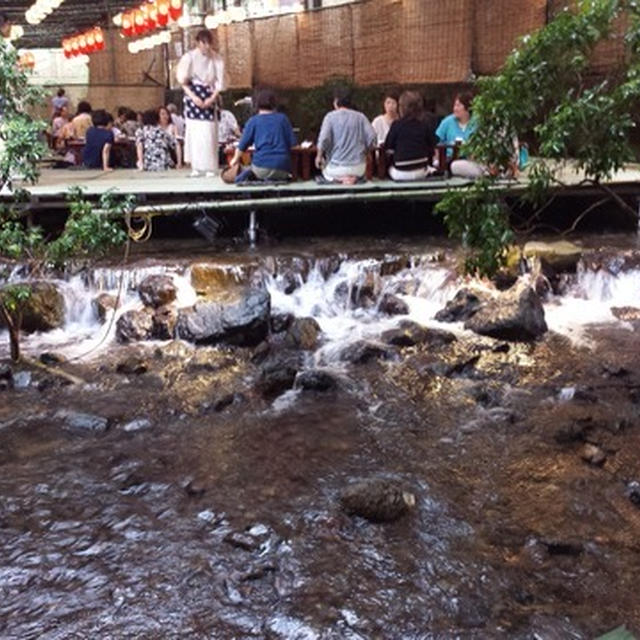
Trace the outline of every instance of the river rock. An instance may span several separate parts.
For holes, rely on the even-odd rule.
[[[475,291],[465,288],[458,291],[453,298],[446,303],[445,307],[436,313],[435,319],[441,322],[454,322],[466,320],[474,315],[480,308],[485,300],[489,300],[489,295],[483,292]]]
[[[454,334],[445,330],[429,328],[422,326],[415,322],[408,320],[403,320],[396,329],[389,330],[382,333],[381,340],[387,344],[400,347],[408,347],[420,344],[428,344],[434,346],[443,346],[453,342],[457,339]]]
[[[362,276],[361,280],[352,287],[351,292],[351,301],[354,306],[369,308],[375,305],[381,290],[381,280],[377,273],[369,271]]]
[[[40,362],[46,365],[57,365],[65,363],[66,359],[64,355],[58,353],[52,352],[44,352],[40,354],[39,359]]]
[[[118,319],[116,325],[116,334],[118,341],[125,343],[142,340],[146,340],[151,338],[153,333],[153,313],[147,308],[140,310],[129,310],[122,314]]]
[[[31,294],[24,304],[21,330],[26,333],[31,333],[39,331],[48,331],[62,326],[65,318],[65,311],[64,298],[56,285],[50,282],[37,281],[25,286],[31,287]],[[0,326],[5,326],[2,317],[0,313]]]
[[[503,293],[487,302],[471,317],[466,320],[464,326],[478,334],[488,336],[502,340],[521,341],[530,341],[538,338],[547,331],[543,307],[539,297],[532,288],[527,286]]]
[[[536,258],[550,266],[555,272],[568,271],[575,271],[578,262],[582,256],[583,251],[581,247],[565,240],[553,242],[547,242],[531,241],[526,243],[523,248],[522,253],[525,258]]]
[[[271,331],[274,333],[281,333],[287,331],[291,325],[294,319],[294,315],[290,313],[280,313],[278,314],[273,314],[270,321]]]
[[[415,505],[415,496],[411,493],[405,491],[395,482],[384,479],[373,479],[352,484],[343,491],[340,497],[340,503],[343,509],[350,515],[357,515],[373,522],[387,522],[397,520],[411,508]]]
[[[300,358],[295,354],[288,353],[279,353],[268,358],[261,367],[257,385],[258,390],[264,397],[269,398],[275,397],[292,388],[297,374],[300,368],[301,364]]]
[[[173,306],[162,306],[155,309],[152,320],[152,337],[161,340],[168,340],[173,338],[175,334],[175,329],[178,317],[178,312]]]
[[[383,295],[379,305],[379,311],[388,315],[405,315],[409,313],[409,308],[408,304],[397,296],[388,293]]]
[[[612,314],[618,319],[622,321],[631,322],[640,322],[640,308],[628,306],[623,307],[611,307],[610,309]]]
[[[92,306],[95,314],[100,322],[104,322],[108,312],[117,308],[117,300],[116,296],[104,292],[101,293],[92,300]]]
[[[11,367],[7,364],[0,363],[0,391],[1,391],[13,388],[13,375]]]
[[[338,386],[338,382],[335,376],[329,372],[321,369],[313,369],[298,373],[296,377],[294,387],[307,391],[317,391],[324,392],[334,389]]]
[[[54,419],[61,420],[65,429],[73,431],[100,433],[104,432],[108,429],[109,423],[108,419],[101,416],[70,410],[62,410],[57,411],[54,415]]]
[[[321,329],[317,321],[311,317],[305,317],[301,318],[295,318],[287,331],[285,339],[285,345],[290,348],[306,350],[314,350],[318,344],[318,338],[321,332]]]
[[[363,364],[373,359],[389,359],[394,355],[394,351],[390,350],[386,345],[363,340],[360,340],[350,344],[341,351],[340,355],[340,359],[354,364]]]
[[[268,332],[270,313],[270,295],[262,289],[248,289],[242,288],[234,291],[225,299],[218,301],[203,300],[196,303],[192,308],[179,310],[176,334],[182,338],[198,344],[211,344],[224,343],[240,346],[255,346],[265,339]]]
[[[606,454],[599,446],[589,443],[585,443],[580,453],[581,458],[586,462],[595,466],[602,466],[606,460]]]
[[[167,275],[157,275],[149,275],[141,282],[138,288],[138,292],[142,301],[145,306],[149,306],[155,309],[165,306],[171,303],[176,299],[177,289],[171,276]]]
[[[142,356],[136,355],[132,355],[127,357],[123,360],[117,363],[116,368],[116,372],[126,375],[140,375],[145,373],[149,370],[148,364]]]
[[[207,295],[216,295],[229,289],[247,285],[250,281],[251,275],[255,272],[258,267],[257,263],[241,264],[236,264],[196,263],[191,265],[190,271],[191,279],[191,284],[197,293]]]

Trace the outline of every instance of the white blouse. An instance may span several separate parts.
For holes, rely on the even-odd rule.
[[[223,91],[225,87],[224,72],[224,62],[221,56],[213,50],[210,56],[202,54],[199,49],[193,49],[183,55],[178,64],[176,71],[176,77],[179,83],[183,85],[192,82],[211,86],[214,90],[219,92]]]

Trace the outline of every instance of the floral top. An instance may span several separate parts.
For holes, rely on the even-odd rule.
[[[170,151],[175,148],[175,139],[159,126],[154,126],[146,125],[136,131],[136,145],[141,144],[143,148],[143,170],[148,171],[162,171],[172,167],[173,163]]]

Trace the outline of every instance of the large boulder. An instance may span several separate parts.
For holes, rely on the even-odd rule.
[[[530,341],[539,337],[547,331],[547,327],[543,307],[539,297],[530,286],[515,288],[485,302],[479,310],[465,322],[464,326],[478,334],[504,340],[519,341]]]
[[[576,266],[582,255],[583,249],[575,244],[565,240],[553,242],[546,242],[530,241],[525,244],[522,251],[525,258],[537,258],[551,267],[557,272],[564,271],[575,271]]]
[[[137,290],[144,305],[157,308],[168,305],[176,299],[177,289],[171,276],[165,275],[151,275],[144,278]]]
[[[118,319],[116,325],[116,334],[118,341],[125,343],[142,340],[146,340],[152,338],[153,328],[153,315],[151,311],[146,308],[141,310],[130,310],[122,314]]]
[[[264,340],[268,332],[270,316],[270,295],[262,289],[238,288],[228,293],[226,298],[214,301],[205,299],[196,303],[192,308],[180,310],[176,327],[177,337],[199,344],[212,344],[223,343],[241,346],[254,346]]]
[[[50,282],[40,281],[24,285],[31,288],[31,294],[24,306],[21,330],[26,333],[32,333],[38,331],[48,331],[62,326],[65,318],[65,309],[64,298],[56,285]],[[0,327],[4,323],[0,314]]]

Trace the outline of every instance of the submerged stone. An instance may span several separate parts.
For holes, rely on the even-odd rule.
[[[334,389],[338,386],[338,382],[336,378],[332,373],[319,369],[300,372],[295,379],[295,387],[308,391],[319,391],[324,392]]]
[[[99,433],[104,432],[108,429],[109,423],[108,419],[94,414],[90,414],[72,410],[58,410],[54,415],[54,419],[62,420],[64,429],[74,431]]]
[[[355,364],[363,364],[373,359],[390,359],[395,353],[384,345],[363,340],[359,340],[345,347],[340,354],[340,359]]]
[[[343,509],[350,515],[357,515],[373,522],[387,522],[397,520],[415,505],[415,496],[411,493],[405,491],[395,482],[384,479],[372,479],[353,484],[343,491],[340,497],[340,503]]]
[[[409,307],[407,303],[395,295],[389,294],[384,294],[379,304],[379,311],[388,315],[405,315],[409,313]]]

